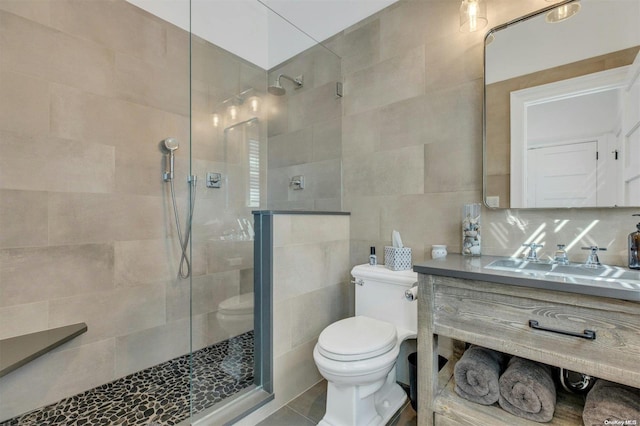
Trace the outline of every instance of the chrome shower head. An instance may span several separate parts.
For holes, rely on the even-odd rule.
[[[169,153],[171,153],[177,149],[179,148],[179,143],[177,139],[172,137],[170,137],[163,140],[162,143],[163,148]]]
[[[172,137],[170,137],[163,140],[160,144],[162,149],[164,150],[168,157],[165,161],[166,167],[165,171],[162,176],[164,181],[168,182],[172,180],[174,176],[174,151],[179,148],[179,143],[177,139]]]
[[[280,96],[284,95],[286,91],[285,90],[282,86],[279,80],[276,80],[274,84],[268,87],[268,93],[269,93],[276,96]]]
[[[280,74],[276,79],[273,85],[269,86],[267,90],[271,94],[276,96],[280,96],[284,95],[286,91],[282,86],[281,82],[281,78],[289,80],[295,84],[295,89],[299,89],[299,88],[303,87],[303,76],[301,75],[295,78],[289,76],[284,74]]]

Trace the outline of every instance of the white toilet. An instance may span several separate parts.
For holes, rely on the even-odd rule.
[[[254,329],[254,292],[244,294],[233,296],[219,303],[216,315],[217,320],[221,328],[225,333],[228,340],[228,351],[220,365],[221,370],[238,380],[244,374],[243,365],[237,361],[244,355],[244,349],[243,344],[239,336]]]
[[[234,337],[244,333],[254,328],[254,293],[251,292],[230,297],[219,303],[216,315],[217,320],[221,327],[227,334],[228,337]]]
[[[340,426],[385,425],[397,410],[401,408],[407,399],[406,393],[396,382],[396,363],[402,341],[417,336],[417,302],[408,301],[404,293],[417,282],[417,274],[411,271],[392,271],[382,266],[359,265],[353,268],[352,273],[356,283],[355,305],[355,317],[344,319],[330,325],[323,330],[314,349],[314,359],[319,371],[328,383],[326,412],[319,426]]]

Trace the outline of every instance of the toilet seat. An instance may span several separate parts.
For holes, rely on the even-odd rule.
[[[253,315],[254,309],[254,293],[252,292],[231,297],[221,302],[218,307],[218,313],[226,315]]]
[[[357,361],[369,359],[385,354],[393,349],[397,343],[397,330],[395,326],[386,322],[363,316],[357,316],[337,321],[323,330],[318,339],[318,352],[326,358],[337,361]]]

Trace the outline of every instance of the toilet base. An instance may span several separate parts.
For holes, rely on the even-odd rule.
[[[395,367],[393,372],[387,376],[384,384],[378,391],[363,398],[359,398],[357,387],[340,388],[335,386],[332,390],[333,383],[328,383],[327,406],[327,412],[317,426],[377,426],[386,425],[396,412],[402,408],[408,398],[401,386],[395,382]],[[336,405],[332,405],[330,401],[333,397],[341,401]],[[350,408],[345,407],[345,401],[349,401]]]

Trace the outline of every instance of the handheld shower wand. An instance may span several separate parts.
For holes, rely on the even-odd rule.
[[[165,171],[162,176],[164,181],[170,183],[171,195],[176,225],[181,251],[181,257],[178,274],[179,277],[185,279],[191,275],[191,265],[187,252],[191,231],[193,213],[195,205],[197,179],[195,175],[188,178],[190,199],[190,210],[188,214],[184,239],[182,233],[179,214],[177,206],[173,179],[174,177],[174,151],[178,149],[179,143],[177,139],[170,137],[165,139],[161,143],[161,147],[167,156]]]
[[[163,174],[163,181],[167,182],[172,180],[174,176],[174,151],[178,149],[180,143],[174,138],[170,137],[162,140],[162,145],[168,156],[166,163],[166,165],[168,168]]]

